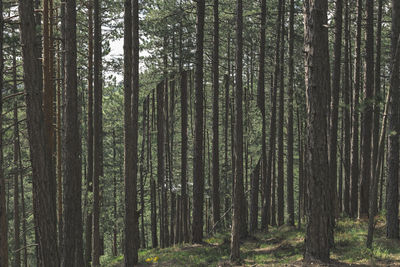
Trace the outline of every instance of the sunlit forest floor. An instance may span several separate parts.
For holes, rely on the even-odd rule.
[[[286,226],[271,228],[267,234],[260,232],[244,240],[241,245],[242,265],[233,265],[229,262],[230,244],[230,237],[229,233],[220,234],[206,239],[203,245],[186,244],[164,249],[155,249],[141,250],[139,254],[139,266],[310,266],[302,263],[304,244],[304,227],[300,229]],[[373,250],[366,249],[365,243],[367,232],[367,221],[344,219],[338,221],[335,233],[335,242],[336,246],[332,251],[331,255],[332,263],[328,265],[313,264],[312,266],[400,266],[400,242],[385,239],[385,223],[383,217],[379,217],[376,226]],[[123,267],[123,256],[115,258],[103,257],[102,266]]]

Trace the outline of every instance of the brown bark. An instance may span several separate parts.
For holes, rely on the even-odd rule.
[[[32,168],[33,186],[34,212],[36,230],[36,234],[38,245],[38,257],[40,265],[46,267],[59,266],[59,260],[57,240],[56,214],[55,181],[53,174],[52,159],[48,153],[49,149],[48,138],[44,122],[44,113],[42,107],[42,77],[40,64],[38,55],[41,51],[38,49],[36,24],[34,14],[34,6],[32,1],[19,1],[20,27],[23,60],[25,91],[26,89],[27,121]]]
[[[100,177],[102,174],[102,157],[103,150],[102,143],[102,67],[102,44],[101,37],[102,39],[101,26],[101,0],[93,0],[94,20],[94,82],[93,101],[94,99],[93,108],[93,149],[93,219],[92,248],[92,265],[96,267],[100,265],[100,251],[101,247],[100,240],[100,231],[99,227],[100,221]]]
[[[213,209],[213,225],[219,228],[220,214],[220,197],[219,199],[220,191],[219,186],[220,182],[219,171],[219,0],[214,0],[214,31],[213,38],[214,36],[213,47],[213,63],[212,67],[213,71],[213,124],[212,131],[213,129],[212,150],[212,162],[213,160],[212,169],[212,189],[213,203],[212,201]]]
[[[351,157],[350,159],[351,151],[351,116],[350,112],[351,106],[351,94],[350,79],[351,75],[350,70],[350,47],[349,11],[349,1],[347,0],[345,2],[345,37],[344,70],[344,85],[342,95],[343,93],[344,105],[343,111],[344,115],[344,163],[344,191],[343,202],[344,210],[345,214],[350,215],[350,178]]]
[[[261,15],[260,38],[260,43],[259,70],[258,85],[257,105],[260,110],[262,118],[262,146],[261,167],[261,171],[259,171],[262,175],[261,174],[262,203],[266,195],[266,172],[267,168],[266,141],[266,134],[265,101],[265,58],[266,26],[266,0],[261,0]],[[252,194],[250,222],[250,232],[254,232],[258,227],[258,200],[259,180],[259,176],[255,173],[252,180]],[[268,228],[268,222],[262,227],[267,230]]]
[[[369,206],[369,197],[372,171],[371,167],[372,163],[371,151],[372,147],[373,112],[374,90],[374,4],[374,0],[366,0],[366,24],[365,57],[364,92],[364,107],[362,125],[362,129],[361,170],[360,197],[360,209],[359,214],[360,218],[368,216]]]
[[[77,64],[76,26],[76,2],[73,0],[66,2],[65,25],[65,46],[66,50],[65,59],[65,80],[64,133],[63,137],[64,156],[64,171],[63,212],[64,210],[63,249],[62,266],[83,266],[83,249],[82,236],[83,232],[81,202],[81,188],[82,172],[81,174],[80,139],[79,128],[80,123],[78,115]]]
[[[333,230],[335,225],[335,221],[337,206],[337,156],[338,123],[339,102],[340,90],[341,61],[342,37],[343,4],[342,0],[337,0],[335,9],[335,31],[334,54],[334,65],[332,79],[332,86],[330,102],[330,113],[329,138],[329,171],[331,199],[330,200],[331,207],[330,218],[331,227],[330,228],[330,243],[332,247],[334,244],[334,239]]]
[[[281,17],[281,27],[282,27],[280,36],[281,40],[280,47],[280,61],[279,90],[279,106],[278,129],[278,153],[277,162],[278,166],[277,187],[277,211],[278,227],[284,224],[284,166],[284,119],[285,115],[284,106],[284,51],[285,43],[284,39],[285,35],[285,4],[286,0],[282,0]]]
[[[115,173],[113,173],[113,218],[113,235],[112,250],[112,254],[115,258],[118,254],[117,239],[118,228],[117,223],[118,216],[117,213],[117,178]],[[113,129],[112,132],[112,136],[113,156],[113,166],[117,166],[116,157],[116,140],[115,129]]]
[[[293,120],[293,105],[294,83],[294,58],[293,60],[294,40],[295,36],[294,29],[294,21],[295,17],[294,10],[294,0],[290,0],[289,11],[290,9],[289,20],[289,76],[288,95],[289,99],[288,104],[288,115],[287,138],[287,211],[289,216],[288,221],[288,225],[295,226],[294,201],[294,193],[293,160],[293,155],[294,151],[293,146],[294,139]]]
[[[26,223],[27,224],[26,218],[25,199],[24,188],[22,171],[23,169],[22,161],[21,148],[20,136],[18,134],[17,138],[18,138],[17,144],[18,142],[18,151],[19,157],[18,155],[19,163],[19,169],[21,170],[20,181],[21,202],[22,216],[22,230],[23,250],[24,257],[23,260],[23,265],[24,267],[28,267],[27,243]]]
[[[187,79],[187,72],[183,71],[181,74],[180,86],[181,90],[181,184],[182,210],[183,232],[183,242],[189,242],[189,236],[188,221],[189,217],[188,212],[188,206],[187,183],[187,160],[188,138],[187,128],[188,124],[188,112]]]
[[[231,242],[231,256],[230,254],[231,261],[235,262],[240,260],[240,238],[244,236],[243,229],[245,211],[242,204],[245,200],[243,182],[243,118],[242,111],[243,79],[242,75],[243,67],[243,5],[242,0],[237,0],[236,21],[236,37],[237,41],[236,50],[236,105],[235,144],[235,165],[233,211],[232,227]]]
[[[43,107],[45,118],[46,131],[48,131],[49,143],[49,154],[52,155],[54,148],[54,129],[53,125],[54,109],[53,105],[54,95],[54,90],[52,82],[53,69],[52,71],[51,67],[52,63],[51,62],[51,49],[50,30],[51,28],[50,23],[50,19],[49,2],[53,0],[43,0],[43,51],[42,58],[43,56],[43,65],[42,63],[43,71]]]
[[[151,223],[152,243],[152,248],[154,248],[158,246],[157,230],[157,197],[156,182],[153,176],[152,157],[151,149],[152,145],[151,139],[151,130],[153,130],[154,121],[155,107],[154,91],[153,89],[152,96],[152,111],[151,120],[149,115],[148,127],[147,132],[148,130],[148,149],[147,147],[148,155],[148,159],[150,171],[150,176],[151,182],[150,180],[151,194]],[[150,99],[149,97],[149,101],[150,103]]]
[[[195,70],[195,122],[194,145],[193,168],[193,211],[192,242],[197,243],[201,242],[203,238],[203,217],[204,183],[204,177],[203,146],[203,101],[204,92],[203,91],[203,60],[204,38],[205,3],[205,0],[198,0],[197,5],[196,41]]]
[[[399,204],[398,202],[399,196],[398,182],[399,178],[399,144],[400,122],[400,85],[399,71],[400,57],[399,47],[400,39],[400,1],[392,0],[392,27],[391,48],[393,64],[391,81],[390,82],[390,88],[391,96],[389,110],[389,125],[388,129],[389,137],[389,150],[387,162],[388,166],[386,190],[386,207],[387,211],[386,216],[387,223],[386,228],[386,237],[392,239],[399,239],[399,224],[398,220]]]
[[[330,90],[330,79],[328,39],[327,17],[328,1],[326,0],[317,1],[307,0],[304,5],[305,35],[306,94],[307,100],[307,166],[308,170],[307,189],[310,200],[307,204],[307,211],[308,221],[305,240],[305,252],[304,257],[307,262],[315,260],[319,260],[325,262],[329,261],[330,247],[329,241],[330,219],[330,183],[329,176],[325,176],[329,166],[327,146],[327,132],[328,128],[326,116],[329,106],[327,94]]]
[[[164,213],[163,204],[163,197],[165,178],[165,169],[164,152],[165,146],[164,141],[165,137],[164,130],[164,81],[158,84],[156,89],[157,93],[157,172],[158,182],[157,180],[158,188],[159,211],[160,227],[160,242],[161,248],[165,246],[164,233],[165,227],[164,229],[164,224],[163,211]]]
[[[142,123],[142,144],[140,160],[140,208],[141,206],[140,212],[142,216],[141,217],[141,231],[140,238],[141,246],[142,248],[146,248],[146,242],[145,229],[144,220],[145,204],[144,196],[145,192],[144,191],[145,181],[144,176],[146,175],[145,172],[145,149],[146,141],[147,111],[148,103],[146,98],[144,102],[143,100]],[[116,205],[117,205],[116,194],[114,199],[115,205],[115,220],[117,220]],[[115,222],[115,233],[117,225]],[[116,252],[115,255],[119,255]],[[115,149],[115,144],[114,147]]]
[[[88,98],[87,131],[87,163],[88,161],[87,176],[86,186],[89,195],[93,193],[93,0],[88,0]],[[92,247],[92,213],[92,209],[88,209],[86,216],[85,243],[85,266],[88,267],[90,266]]]
[[[23,174],[22,173],[22,169],[19,169],[19,133],[18,112],[18,108],[17,99],[14,102],[13,120],[14,124],[14,134],[13,149],[14,171],[14,249],[15,253],[13,261],[13,266],[16,267],[21,266],[20,234],[20,224],[19,201],[19,173]],[[14,47],[12,55],[13,59],[13,93],[17,93],[17,74],[16,55],[16,51]]]
[[[373,141],[372,164],[373,168],[372,171],[372,175],[373,179],[377,174],[375,172],[380,170],[381,167],[375,168],[378,160],[380,160],[378,157],[379,135],[380,133],[379,129],[380,121],[380,105],[382,101],[381,98],[381,76],[380,78],[381,72],[381,52],[382,30],[382,18],[383,0],[378,0],[378,16],[377,20],[376,41],[376,56],[375,60],[374,93],[374,110],[373,117],[374,115],[373,122]],[[378,184],[379,182],[379,175],[378,177]],[[377,199],[373,201],[378,201]]]
[[[357,0],[357,20],[356,43],[356,59],[354,72],[355,80],[354,84],[353,105],[352,129],[351,168],[351,186],[350,184],[351,192],[351,199],[350,216],[354,218],[358,216],[358,194],[359,172],[359,110],[358,112],[359,106],[360,80],[361,78],[361,32],[362,8],[362,0]]]
[[[129,36],[127,40],[133,42],[131,47],[128,43],[125,51],[125,58],[133,57],[125,63],[125,68],[129,68],[132,70],[125,74],[125,82],[131,83],[131,91],[128,85],[125,88],[125,117],[128,121],[125,121],[125,141],[126,153],[124,158],[125,162],[125,221],[124,258],[125,266],[135,266],[138,262],[139,236],[138,218],[139,216],[137,209],[137,185],[138,163],[138,119],[139,113],[138,109],[139,101],[139,9],[138,0],[132,1],[132,13],[126,9],[125,19],[129,22],[125,26],[125,34]],[[132,34],[130,39],[130,33],[127,32],[131,29]],[[126,7],[130,6],[126,2]],[[127,49],[132,47],[132,51]]]

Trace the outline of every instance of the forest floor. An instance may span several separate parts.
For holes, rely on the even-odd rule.
[[[140,266],[219,266],[223,267],[230,266],[310,266],[302,262],[304,247],[304,228],[299,229],[286,226],[271,228],[267,234],[260,232],[242,241],[241,247],[242,265],[233,265],[229,262],[230,244],[230,237],[229,233],[220,234],[206,239],[203,245],[186,244],[164,249],[156,249],[140,250],[139,255]],[[367,232],[367,221],[344,219],[338,221],[335,233],[335,247],[331,253],[332,262],[328,264],[313,263],[312,266],[400,266],[400,241],[389,240],[385,239],[385,223],[382,217],[379,217],[376,226],[373,250],[366,249],[365,243]],[[103,266],[122,267],[122,258],[103,260]]]

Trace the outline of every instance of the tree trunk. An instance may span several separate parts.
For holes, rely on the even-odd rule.
[[[277,161],[278,165],[277,188],[277,198],[278,226],[284,225],[284,160],[284,116],[285,118],[284,109],[284,51],[285,43],[284,39],[285,35],[285,4],[286,0],[282,0],[281,16],[281,27],[282,27],[280,36],[281,40],[280,49],[280,61],[279,90],[279,106],[278,129],[278,156]]]
[[[305,261],[319,260],[325,262],[329,261],[330,246],[329,242],[330,218],[330,183],[329,176],[325,176],[329,166],[327,146],[327,132],[328,128],[326,116],[329,106],[329,100],[327,96],[330,90],[330,76],[329,61],[327,17],[328,1],[326,0],[317,1],[307,0],[305,4],[305,53],[306,75],[305,79],[306,83],[307,111],[307,163],[308,173],[307,191],[311,200],[307,204],[307,211],[308,221],[305,240]]]
[[[94,90],[93,99],[94,97],[93,114],[93,142],[94,146],[93,151],[93,222],[92,245],[92,266],[97,267],[100,265],[100,225],[100,177],[102,174],[102,155],[103,151],[102,142],[102,66],[102,49],[101,16],[101,0],[93,0],[94,16]]]
[[[145,223],[144,225],[145,200],[144,197],[145,191],[144,186],[145,188],[145,179],[144,177],[147,173],[147,169],[145,173],[145,156],[146,136],[147,116],[148,98],[147,98],[143,101],[142,124],[142,144],[140,162],[140,204],[141,210],[140,208],[141,220],[141,232],[140,236],[141,246],[142,248],[146,248]],[[116,205],[117,201],[115,198],[115,210],[117,203]],[[115,212],[115,220],[117,220],[117,216]],[[116,229],[117,225],[115,222],[115,227]],[[117,231],[115,228],[115,232]],[[114,254],[117,255],[117,253]],[[115,144],[114,147],[115,149]]]
[[[350,214],[353,218],[357,217],[358,213],[358,194],[359,172],[359,115],[358,111],[359,105],[359,100],[361,72],[361,32],[362,10],[362,0],[358,0],[357,5],[357,21],[356,44],[356,60],[354,73],[355,77],[353,100],[352,142],[351,157],[351,201]]]
[[[19,201],[19,172],[22,176],[22,169],[19,169],[19,134],[18,111],[18,106],[17,99],[15,99],[14,104],[14,116],[13,120],[14,126],[13,154],[14,166],[14,247],[15,255],[13,261],[13,266],[18,267],[21,265],[20,234],[20,224]],[[17,93],[17,73],[16,56],[16,52],[15,47],[12,52],[13,70],[13,94]],[[1,109],[0,112],[1,115]]]
[[[2,126],[3,116],[0,116],[0,266],[8,266],[8,233],[6,200],[5,179],[3,168],[3,133]],[[4,64],[3,51],[3,31],[4,27],[3,12],[3,2],[4,1],[0,0],[0,61],[0,98],[0,113],[1,115],[3,110],[2,107],[3,77]],[[32,36],[33,40],[36,37]],[[34,25],[31,27],[34,28]]]
[[[242,74],[243,68],[243,5],[242,0],[237,0],[236,21],[236,40],[237,38],[236,52],[236,105],[235,144],[235,157],[236,161],[235,165],[234,188],[233,211],[231,243],[231,256],[230,254],[231,261],[236,262],[240,260],[240,238],[247,233],[243,233],[242,225],[244,222],[245,211],[242,204],[245,200],[244,196],[243,177],[243,123],[242,110],[243,102],[242,104],[243,86]]]
[[[398,50],[400,41],[399,42],[400,26],[400,1],[392,0],[392,34],[391,41],[393,65],[391,81],[390,85],[391,97],[389,109],[389,127],[388,131],[389,135],[389,152],[387,161],[388,165],[386,192],[387,195],[386,200],[386,206],[387,212],[386,216],[387,224],[386,229],[387,227],[386,237],[392,239],[399,239],[399,224],[398,220],[399,204],[398,202],[399,196],[398,182],[399,178],[399,144],[400,122],[400,80],[399,75],[400,53]]]
[[[334,244],[334,237],[333,233],[337,208],[337,155],[338,123],[339,117],[338,119],[340,87],[341,61],[342,37],[342,16],[343,4],[342,0],[336,0],[335,21],[335,32],[334,55],[334,63],[332,79],[332,88],[330,102],[330,108],[329,143],[329,163],[330,189],[331,193],[330,200],[331,205],[330,220],[331,225],[330,228],[330,243],[332,247]]]
[[[19,1],[20,29],[22,48],[25,91],[26,89],[27,121],[32,168],[33,191],[34,207],[35,227],[37,235],[39,265],[47,267],[59,266],[59,260],[57,239],[55,185],[53,174],[53,164],[48,152],[49,146],[47,132],[45,131],[44,114],[42,107],[42,76],[40,64],[37,54],[39,50],[36,42],[38,31],[35,20],[34,13],[34,3],[31,1]]]
[[[376,54],[375,65],[374,101],[374,112],[373,117],[374,122],[373,131],[373,142],[372,165],[373,166],[372,173],[372,177],[375,177],[377,175],[374,171],[380,171],[380,165],[376,170],[376,166],[378,159],[379,134],[380,116],[380,105],[382,101],[381,98],[381,76],[380,78],[381,72],[381,56],[382,22],[382,18],[383,0],[379,0],[378,5],[377,31],[376,36]],[[377,180],[379,183],[379,175]],[[377,213],[377,210],[373,211]]]
[[[81,202],[81,185],[82,175],[81,171],[80,142],[78,110],[77,68],[76,24],[76,2],[74,0],[66,2],[65,31],[65,46],[66,50],[65,61],[65,105],[63,145],[64,149],[64,178],[63,212],[64,210],[63,249],[62,266],[83,266],[83,249],[82,236],[83,232]]]
[[[187,78],[187,72],[184,70],[181,74],[180,86],[181,90],[181,183],[182,211],[183,233],[183,238],[182,238],[185,243],[189,242],[189,236],[188,221],[189,217],[188,214],[188,206],[187,183],[187,160],[188,138],[187,128],[188,124],[188,113]]]
[[[295,224],[294,204],[293,165],[293,144],[294,140],[293,121],[293,100],[294,78],[294,64],[293,60],[294,40],[295,37],[294,32],[294,0],[290,0],[289,30],[289,79],[288,94],[289,98],[288,105],[288,116],[287,139],[287,209],[289,217],[288,222],[289,225],[294,226]]]
[[[165,247],[164,230],[164,220],[163,216],[168,216],[165,214],[163,214],[164,210],[163,196],[165,179],[165,169],[164,152],[165,146],[164,141],[165,137],[164,130],[164,118],[165,120],[164,111],[165,113],[164,104],[164,82],[162,82],[157,85],[157,147],[157,168],[159,199],[159,206],[160,228],[160,243],[161,247]]]
[[[302,131],[302,123],[300,119],[300,112],[298,107],[297,110],[297,119],[298,141],[298,148],[299,162],[299,166],[298,170],[299,172],[298,183],[299,187],[298,206],[298,228],[301,229],[301,225],[302,219],[304,215],[304,198],[305,192],[304,179],[303,152]]]
[[[266,192],[266,167],[267,163],[266,154],[266,134],[265,101],[265,58],[266,26],[266,0],[261,0],[261,15],[260,38],[260,43],[259,70],[259,74],[257,88],[258,89],[257,96],[257,105],[260,110],[262,118],[262,151],[261,162],[259,168],[262,168],[262,171],[258,170],[259,173],[254,172],[252,183],[252,187],[250,215],[250,232],[256,231],[258,227],[258,197],[260,172],[262,175],[262,182],[261,186],[262,190],[262,203],[265,198]],[[264,224],[264,229],[268,230],[268,223]]]
[[[203,237],[203,217],[204,183],[204,163],[202,158],[203,152],[203,95],[203,75],[204,77],[203,68],[204,26],[205,12],[205,0],[199,0],[197,3],[197,13],[196,36],[195,75],[195,121],[194,146],[193,169],[193,214],[192,237],[193,243],[198,243],[202,241]]]
[[[125,158],[125,225],[124,260],[126,266],[135,266],[138,262],[139,236],[137,201],[138,147],[138,127],[139,83],[139,13],[138,0],[131,1],[132,10],[127,11],[130,7],[130,3],[125,3],[125,20],[126,22],[125,27],[126,47],[124,52],[126,61],[125,69],[131,68],[125,75],[125,105]],[[131,30],[132,34],[127,32]]]
[[[214,31],[213,54],[213,119],[213,124],[212,159],[213,163],[212,165],[213,203],[213,225],[219,228],[220,214],[220,199],[219,197],[220,193],[219,186],[220,182],[219,173],[219,0],[214,0]]]
[[[351,160],[350,156],[351,150],[351,116],[350,112],[351,98],[351,94],[350,79],[351,75],[350,70],[350,34],[349,23],[350,19],[349,14],[349,0],[345,0],[345,42],[344,65],[344,85],[342,95],[343,93],[344,105],[344,145],[344,197],[343,195],[344,212],[346,215],[350,215],[350,181],[351,177],[350,174]]]
[[[88,116],[87,128],[87,160],[88,164],[87,175],[87,179],[86,183],[88,194],[93,194],[93,0],[88,0],[88,111],[87,118]],[[88,267],[90,266],[92,247],[92,213],[91,208],[89,208],[86,215],[85,245],[85,266]]]
[[[25,198],[24,190],[23,177],[22,173],[23,167],[22,163],[21,146],[20,136],[18,134],[17,138],[18,138],[17,144],[18,142],[18,151],[19,157],[18,155],[19,163],[19,168],[21,172],[20,177],[20,184],[21,198],[22,218],[22,224],[23,244],[23,248],[24,258],[23,265],[24,267],[28,267],[28,262],[27,245],[26,220]]]
[[[372,161],[371,155],[372,141],[373,117],[374,85],[374,7],[373,0],[366,0],[366,26],[365,55],[364,95],[365,93],[364,104],[363,121],[362,127],[363,131],[361,143],[362,142],[361,176],[360,193],[360,218],[368,216],[369,204],[369,198],[371,178],[372,171],[371,167]]]

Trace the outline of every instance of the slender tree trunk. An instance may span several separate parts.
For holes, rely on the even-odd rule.
[[[332,88],[330,102],[330,108],[329,143],[329,166],[330,190],[331,194],[330,199],[331,206],[330,211],[330,230],[329,237],[331,246],[334,246],[334,236],[333,232],[335,225],[335,220],[337,208],[337,150],[338,128],[338,119],[340,88],[341,60],[342,38],[342,22],[343,0],[336,0],[335,21],[335,32],[334,55],[334,65],[332,79]]]
[[[329,261],[330,247],[329,241],[330,219],[330,179],[326,175],[326,171],[329,167],[327,145],[327,132],[328,128],[326,116],[329,106],[327,94],[330,90],[330,79],[328,35],[327,20],[328,0],[317,1],[307,0],[305,4],[305,48],[306,80],[307,114],[307,129],[308,133],[307,142],[307,159],[308,175],[307,190],[312,201],[307,203],[307,209],[308,221],[306,233],[305,244],[306,249],[304,257],[306,261],[319,260],[325,262]]]
[[[93,181],[93,222],[92,245],[92,263],[93,267],[97,267],[100,266],[100,222],[100,177],[102,174],[102,155],[103,151],[102,142],[102,66],[102,48],[101,17],[101,0],[93,0],[94,20],[94,85],[93,98],[94,102],[93,109]]]
[[[262,151],[261,162],[257,168],[262,168],[261,173],[263,178],[261,188],[262,186],[262,197],[261,199],[263,203],[266,193],[266,167],[267,163],[266,154],[266,134],[265,101],[265,53],[266,31],[266,0],[261,0],[260,4],[261,6],[261,16],[260,37],[260,41],[259,70],[258,85],[257,105],[260,110],[262,118]],[[258,227],[258,194],[259,186],[260,170],[258,170],[258,176],[255,170],[252,181],[251,207],[250,209],[251,213],[250,218],[250,232],[256,231]],[[268,228],[268,223],[263,226],[266,231]]]
[[[383,0],[379,0],[378,5],[377,31],[376,36],[376,52],[375,65],[374,101],[374,112],[373,117],[374,122],[373,131],[373,142],[372,165],[373,166],[372,173],[372,177],[376,177],[374,176],[378,175],[374,172],[380,171],[380,165],[377,169],[375,168],[378,160],[380,160],[378,157],[379,135],[380,134],[379,130],[380,120],[380,105],[382,101],[381,98],[381,76],[380,78],[381,72],[381,50],[382,28],[382,18]],[[377,180],[379,183],[379,175]],[[373,201],[378,201],[377,198]]]
[[[44,113],[42,107],[42,78],[40,63],[37,56],[39,50],[36,42],[38,31],[35,20],[34,13],[34,3],[31,1],[19,1],[20,27],[23,60],[25,91],[26,89],[27,121],[32,168],[34,211],[36,235],[38,244],[38,257],[40,266],[48,267],[59,266],[59,259],[57,239],[56,213],[55,182],[53,187],[53,171],[52,160],[48,153],[49,149],[48,138],[44,122]]]
[[[14,127],[13,154],[14,166],[14,249],[15,253],[13,261],[13,267],[19,267],[21,264],[20,235],[20,223],[19,200],[19,172],[22,176],[22,169],[19,169],[19,146],[18,139],[19,134],[18,111],[18,104],[15,98],[14,105],[13,119]],[[17,92],[17,76],[16,53],[16,49],[14,48],[12,53],[13,67],[13,93],[16,94]],[[1,109],[0,112],[1,115]]]
[[[279,93],[279,106],[278,129],[278,156],[277,160],[278,166],[277,189],[277,193],[278,223],[278,227],[284,224],[284,167],[284,116],[285,118],[284,109],[284,49],[285,43],[284,39],[285,33],[284,34],[285,26],[285,4],[286,0],[282,0],[281,17],[281,27],[282,27],[280,36],[281,40],[280,49],[280,58]]]
[[[139,20],[138,1],[135,0],[130,3],[125,2],[125,37],[127,38],[124,52],[125,68],[126,72],[124,77],[125,81],[125,105],[125,158],[125,221],[124,258],[125,266],[135,266],[138,262],[139,236],[137,201],[138,145],[138,122],[139,78]]]
[[[56,160],[57,176],[57,208],[58,230],[58,236],[59,238],[58,243],[60,247],[63,243],[63,207],[62,200],[63,196],[62,174],[62,133],[61,129],[62,125],[61,118],[62,109],[61,98],[61,94],[63,83],[62,77],[65,76],[61,72],[61,56],[58,52],[57,61],[57,92],[56,99],[57,103],[56,126],[57,124],[56,131],[56,138],[57,143],[56,144],[56,150],[57,156]],[[57,50],[60,51],[60,42],[57,42]]]
[[[354,86],[353,103],[352,133],[351,164],[351,201],[350,214],[353,218],[357,217],[358,213],[358,194],[359,172],[359,110],[358,112],[359,104],[359,99],[360,87],[361,73],[360,75],[361,67],[361,32],[362,10],[362,0],[357,0],[357,21],[356,44],[356,59],[354,72],[355,78]]]
[[[50,19],[49,2],[52,0],[43,0],[43,35],[43,54],[42,52],[43,62],[42,66],[43,70],[43,109],[45,116],[45,123],[46,131],[48,131],[49,153],[51,157],[53,152],[54,146],[54,131],[53,127],[54,109],[53,105],[54,95],[54,90],[52,80],[53,70],[49,67],[51,67],[51,60],[50,53],[51,55],[50,36]]]
[[[188,221],[189,217],[188,212],[188,206],[187,183],[187,160],[188,138],[188,127],[188,106],[187,83],[187,72],[183,71],[181,74],[180,86],[181,90],[181,186],[182,208],[183,236],[183,241],[187,243],[189,240],[189,236]]]
[[[151,120],[149,116],[148,127],[148,151],[149,159],[148,157],[150,172],[151,182],[150,187],[151,185],[151,220],[152,242],[152,247],[154,248],[158,246],[157,229],[157,193],[156,182],[153,176],[152,149],[151,151],[152,146],[151,137],[151,129],[153,132],[154,128],[154,124],[155,104],[154,90],[153,89],[152,94],[152,107]]]
[[[117,218],[118,220],[117,211],[117,178],[114,170],[112,174],[113,178],[113,218],[113,237],[112,250],[112,254],[115,258],[118,254],[117,241]],[[113,155],[113,166],[117,166],[116,157],[116,142],[115,129],[113,129],[112,132]]]
[[[164,182],[161,188],[161,198],[162,212],[163,216],[161,216],[162,223],[163,229],[163,237],[161,245],[163,247],[168,247],[170,239],[169,240],[168,219],[168,195],[167,185],[170,180],[169,163],[169,122],[169,112],[168,108],[169,104],[168,89],[169,84],[168,73],[168,59],[167,50],[169,40],[165,35],[163,43],[164,55],[163,59],[164,63],[164,90],[163,95],[164,99],[163,110],[164,108],[163,114],[164,140],[163,138],[164,151],[164,155],[163,159],[164,161]]]
[[[386,207],[387,211],[386,218],[387,222],[386,229],[387,230],[386,234],[387,238],[394,239],[399,239],[399,224],[398,220],[399,206],[398,200],[399,196],[398,182],[399,178],[399,144],[400,122],[400,80],[399,75],[400,53],[399,49],[400,19],[400,1],[392,0],[392,35],[391,40],[393,65],[391,81],[390,85],[391,97],[389,109],[389,130],[388,128],[389,136],[389,150],[387,162],[388,164],[388,168],[386,190]]]
[[[194,140],[193,175],[193,211],[192,240],[195,244],[201,242],[203,238],[203,217],[204,183],[204,163],[202,158],[203,152],[203,94],[204,96],[203,87],[203,64],[204,32],[205,6],[205,0],[197,0],[197,16],[196,33],[195,78],[195,127]]]
[[[81,171],[80,142],[78,110],[77,68],[76,23],[76,2],[73,0],[66,2],[65,39],[65,46],[66,50],[65,61],[65,95],[64,136],[63,140],[64,152],[64,178],[63,212],[64,210],[63,249],[62,266],[83,266],[83,249],[82,236],[83,232],[81,202],[81,185],[82,175]]]
[[[178,223],[176,215],[177,211],[176,210],[176,205],[177,193],[173,190],[174,182],[174,156],[173,158],[174,152],[174,135],[175,131],[174,127],[175,115],[174,116],[175,108],[175,75],[170,83],[170,136],[169,161],[170,183],[171,204],[170,225],[170,245],[175,244],[176,229],[175,225]],[[174,69],[175,65],[175,51],[173,51],[173,55],[172,66]],[[175,40],[173,37],[173,49],[175,49]]]
[[[142,144],[140,162],[140,203],[141,211],[140,209],[141,219],[141,233],[140,237],[141,245],[142,248],[146,248],[146,241],[145,228],[144,219],[145,205],[145,201],[144,197],[145,191],[144,186],[145,188],[145,180],[144,176],[146,175],[145,172],[145,152],[146,140],[147,112],[148,103],[147,97],[143,102],[142,131]],[[115,200],[115,207],[116,209],[116,204],[117,202],[115,198]],[[116,218],[114,219],[117,219],[117,215]],[[147,174],[147,169],[146,172]],[[116,228],[116,224],[115,227]],[[116,229],[115,230],[116,233]]]
[[[162,213],[165,211],[163,209],[163,193],[164,189],[163,189],[165,181],[165,171],[164,150],[165,146],[164,141],[165,136],[164,131],[164,118],[165,120],[164,113],[164,82],[162,82],[157,85],[157,147],[157,169],[159,198],[159,206],[160,228],[160,243],[161,247],[165,247],[164,232],[164,221],[163,216],[168,216]]]
[[[22,155],[21,152],[21,143],[19,133],[17,137],[18,139],[18,151],[19,157],[18,155],[19,163],[19,168],[21,172],[20,175],[20,184],[21,198],[22,218],[22,222],[23,248],[24,258],[23,265],[24,267],[28,267],[28,260],[27,245],[26,220],[25,198],[24,190],[23,175]]]
[[[294,10],[294,0],[290,0],[290,4],[289,9],[290,9],[289,22],[289,77],[288,94],[289,98],[288,105],[288,116],[287,139],[287,209],[289,217],[288,224],[294,227],[295,223],[294,204],[293,165],[293,144],[294,140],[293,121],[293,102],[294,80],[294,61],[293,57],[294,49],[294,21],[295,17]]]
[[[87,128],[87,160],[88,164],[87,173],[87,179],[86,183],[88,194],[93,194],[93,0],[88,0],[88,111],[87,118],[88,116]],[[86,215],[85,247],[85,266],[88,267],[90,266],[92,247],[92,210],[93,209],[89,208]]]
[[[8,266],[8,233],[6,200],[5,179],[3,168],[3,133],[2,126],[3,116],[0,116],[0,266]],[[0,0],[0,74],[0,110],[0,114],[2,114],[2,107],[3,77],[4,64],[3,51],[3,31],[4,27],[3,12],[3,2],[4,1]]]
[[[213,131],[212,152],[213,156],[212,158],[213,162],[212,166],[213,186],[213,225],[219,228],[220,214],[220,197],[219,199],[220,191],[219,186],[220,182],[219,171],[219,0],[214,0],[214,31],[213,54],[213,119]]]
[[[346,215],[350,215],[350,174],[351,160],[350,156],[351,150],[351,115],[350,113],[351,97],[350,76],[351,78],[350,69],[350,55],[349,51],[350,47],[349,12],[349,0],[345,0],[345,42],[344,65],[344,86],[343,91],[344,105],[343,109],[344,109],[344,157],[344,197],[343,196],[344,211]]]
[[[242,225],[244,221],[245,211],[242,204],[244,201],[243,174],[243,123],[242,110],[243,102],[242,104],[243,86],[242,76],[243,66],[243,5],[242,0],[237,0],[236,21],[236,37],[237,41],[236,50],[236,118],[235,133],[236,140],[235,145],[235,157],[236,161],[235,165],[234,188],[233,211],[231,243],[231,253],[230,257],[233,262],[240,260],[240,239],[243,235],[242,229]]]
[[[299,166],[299,174],[298,183],[299,187],[298,206],[298,228],[301,229],[301,222],[304,215],[304,196],[305,192],[304,179],[303,155],[303,151],[302,132],[302,123],[300,119],[300,112],[298,107],[297,110],[297,120],[298,140],[298,144]]]
[[[224,193],[225,197],[224,202],[224,209],[226,214],[225,219],[225,226],[229,226],[231,221],[230,216],[229,210],[231,209],[231,205],[229,196],[228,177],[229,164],[228,155],[228,147],[229,113],[230,101],[229,97],[230,77],[230,35],[228,35],[227,54],[227,63],[228,73],[224,75],[225,98],[225,120],[224,124],[225,148],[225,169],[224,174],[225,172],[225,189]]]
[[[366,0],[366,29],[365,52],[365,59],[364,92],[365,96],[364,101],[364,108],[362,124],[363,133],[361,143],[362,141],[361,177],[360,190],[360,217],[364,217],[368,216],[369,206],[369,197],[371,180],[372,170],[371,168],[372,160],[371,154],[372,144],[373,114],[374,88],[374,7],[373,0]]]

